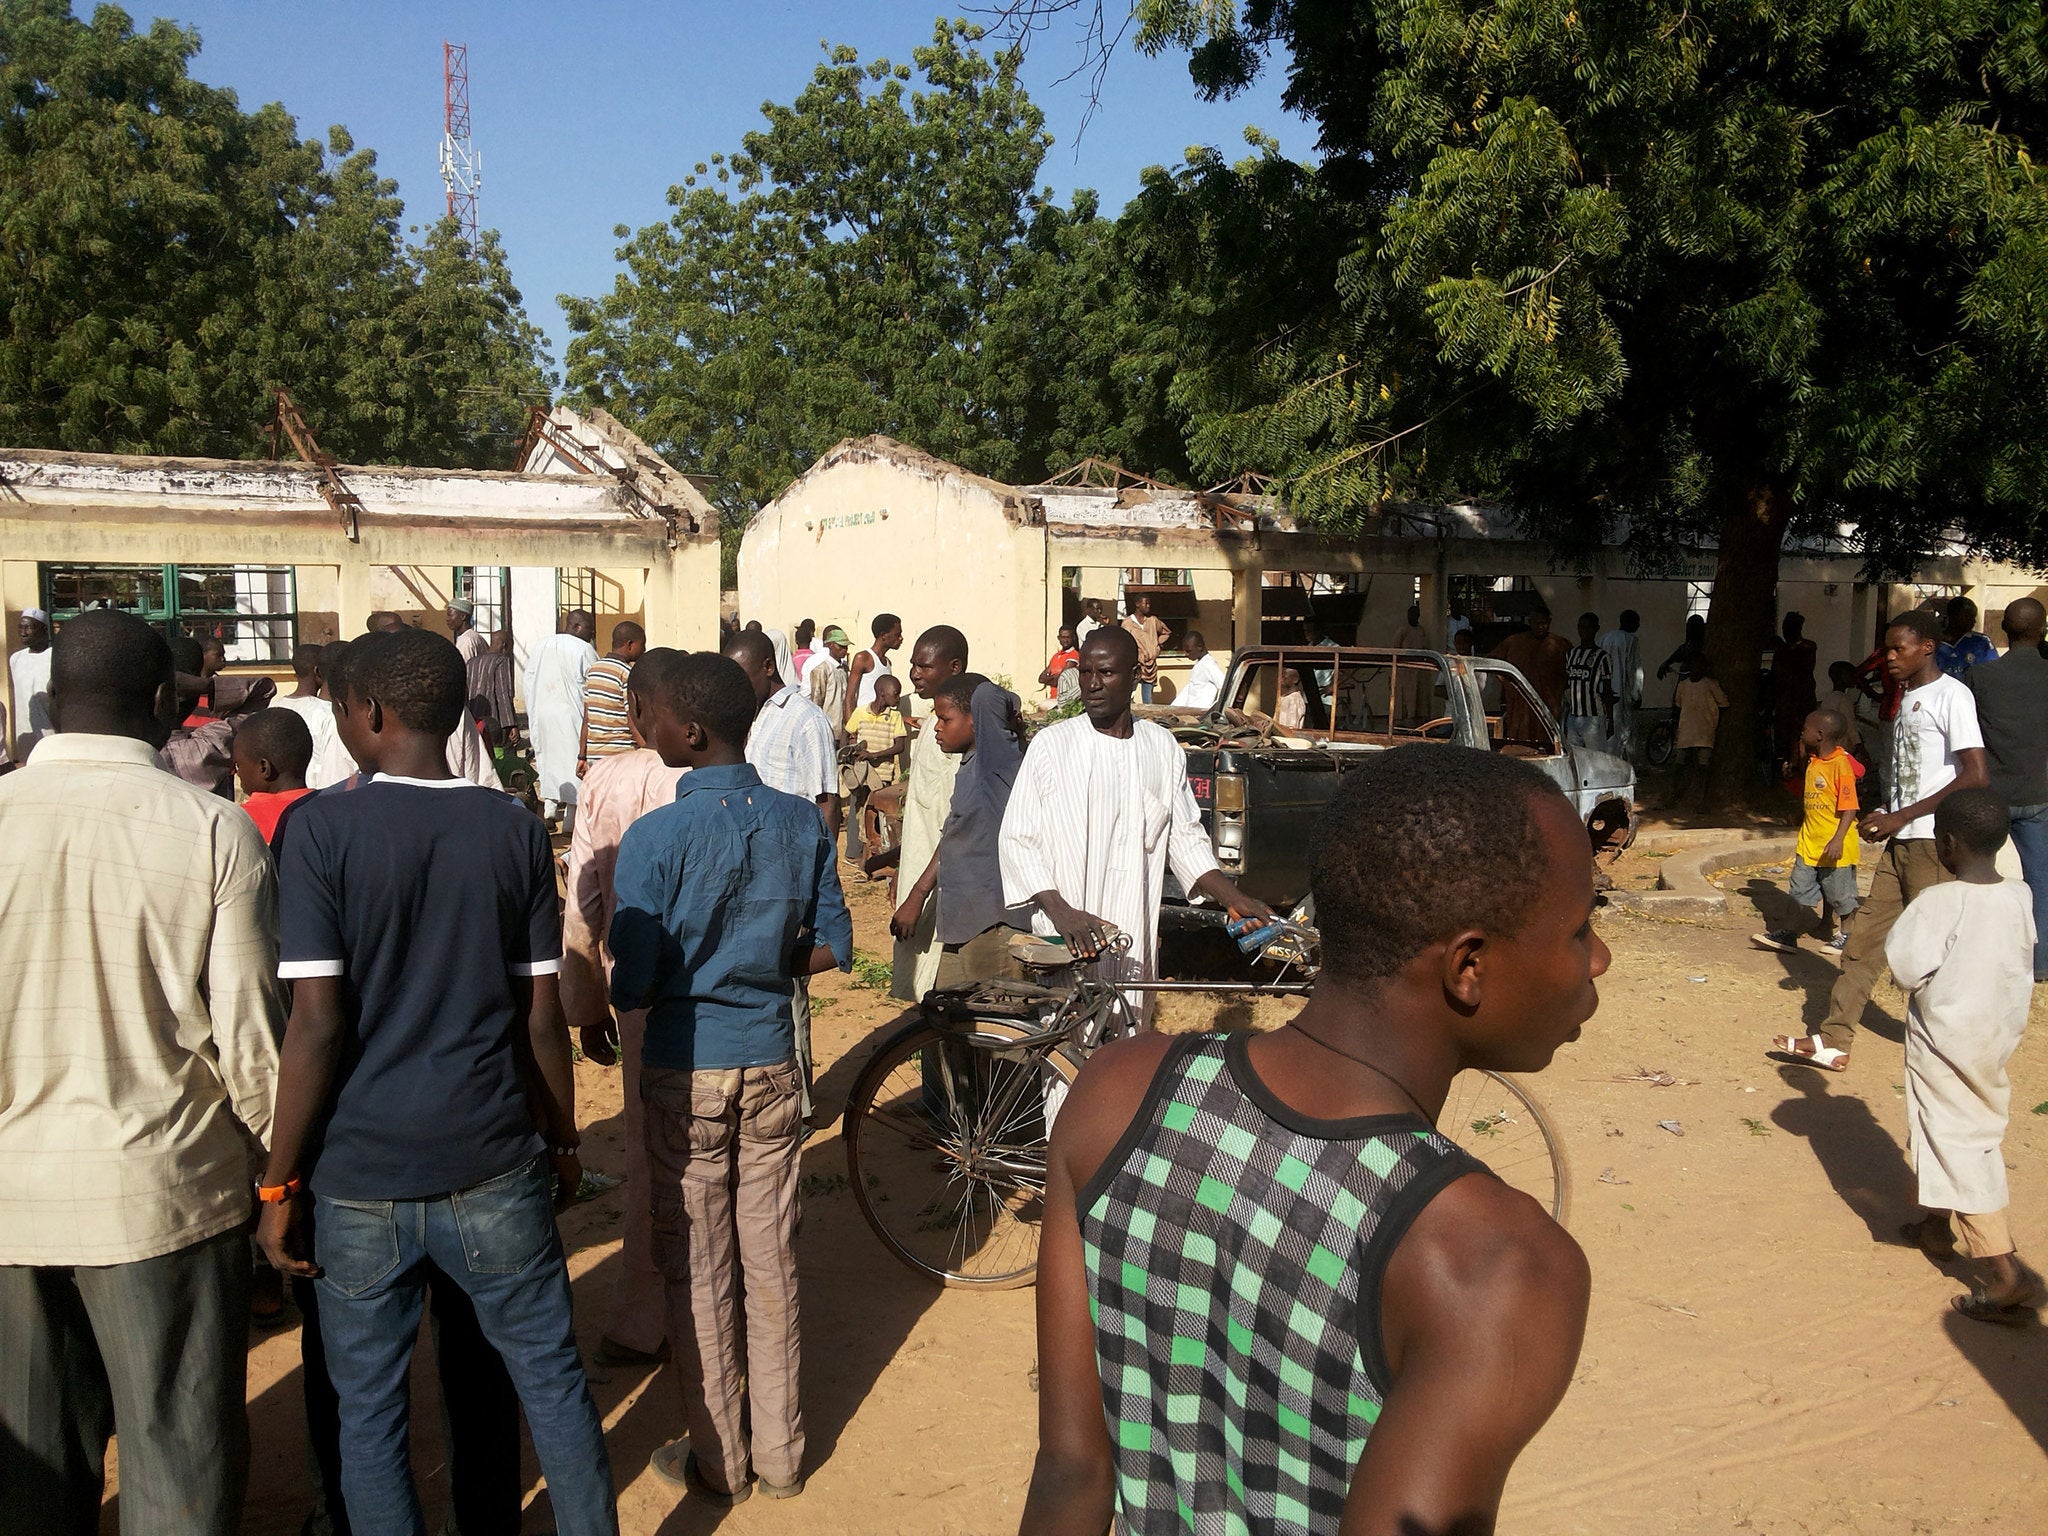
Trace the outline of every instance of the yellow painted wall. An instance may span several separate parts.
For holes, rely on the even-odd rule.
[[[970,476],[930,473],[879,455],[830,463],[806,476],[758,514],[743,539],[739,559],[739,617],[790,633],[804,619],[843,625],[857,650],[869,643],[873,616],[890,611],[902,619],[907,643],[894,659],[898,675],[906,674],[909,647],[923,628],[950,623],[968,636],[971,667],[1029,694],[1044,663],[1048,604],[1044,530],[1013,523],[997,497]]]

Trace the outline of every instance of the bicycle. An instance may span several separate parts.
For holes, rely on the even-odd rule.
[[[1259,954],[1283,967],[1273,982],[1188,982],[1114,983],[1075,973],[1064,949],[1048,944],[1027,946],[1026,968],[1049,978],[1066,971],[1065,987],[1042,981],[987,981],[929,994],[911,1017],[881,1041],[853,1084],[843,1122],[851,1187],[862,1214],[885,1246],[907,1266],[949,1287],[994,1290],[1025,1286],[1035,1278],[1051,1125],[1082,1064],[1102,1041],[1136,1027],[1125,992],[1199,991],[1301,997],[1313,990],[1315,930],[1284,920],[1259,931]],[[1527,1089],[1503,1074],[1472,1069],[1454,1079],[1437,1128],[1508,1183],[1538,1199],[1562,1225],[1568,1218],[1570,1182],[1567,1155],[1542,1105]],[[1303,971],[1303,981],[1287,982],[1289,969]]]

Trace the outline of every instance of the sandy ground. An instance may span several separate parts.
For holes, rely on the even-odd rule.
[[[1615,957],[1587,1035],[1534,1083],[1568,1143],[1574,1177],[1572,1228],[1591,1256],[1595,1300],[1575,1386],[1509,1481],[1502,1530],[1529,1533],[2012,1533],[2048,1530],[2048,1332],[1970,1324],[1947,1309],[1959,1282],[1895,1240],[1913,1196],[1904,1148],[1899,996],[1883,990],[1846,1076],[1775,1064],[1761,1053],[1767,1034],[1820,1016],[1835,967],[1816,953],[1776,956],[1749,947],[1759,901],[1776,916],[1783,899],[1770,875],[1736,873],[1740,914],[1708,924],[1607,912],[1599,923]],[[674,1389],[659,1370],[594,1372],[628,1532],[680,1536],[709,1532],[992,1534],[1015,1530],[1035,1441],[1032,1292],[971,1294],[933,1289],[888,1258],[862,1222],[846,1187],[843,1145],[835,1131],[807,1146],[801,1255],[810,1485],[802,1499],[718,1511],[681,1495],[646,1470],[650,1450],[682,1428]],[[307,1507],[297,1332],[254,1339],[249,1394],[256,1455],[245,1532],[295,1532]],[[2048,1056],[2041,1004],[2013,1067],[2015,1119],[2007,1145],[2021,1249],[2048,1256]],[[887,998],[833,975],[818,984],[816,1043],[826,1102],[840,1103],[877,1029],[897,1016]],[[581,1340],[594,1349],[610,1306],[623,1189],[566,1217]],[[582,1063],[577,1071],[591,1165],[620,1169],[619,1075]],[[430,1369],[416,1372],[416,1464],[435,1521],[447,1495]],[[886,957],[884,901],[877,886],[852,893],[861,949]],[[1173,1020],[1184,1025],[1215,1013],[1206,1000],[1174,999]],[[534,1495],[526,1529],[548,1531],[545,1494]],[[1674,1076],[1671,1087],[1621,1080],[1641,1069]]]

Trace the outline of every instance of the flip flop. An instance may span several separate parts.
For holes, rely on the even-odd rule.
[[[1951,1297],[1950,1304],[1956,1312],[1971,1320],[2015,1328],[2024,1328],[2038,1321],[2036,1308],[2023,1304],[2003,1304],[1992,1301],[1985,1292],[1980,1289]]]
[[[1802,1037],[1784,1035],[1776,1036],[1768,1053],[1791,1059],[1797,1063],[1835,1072],[1847,1071],[1850,1053],[1826,1045],[1821,1036],[1812,1034]]]

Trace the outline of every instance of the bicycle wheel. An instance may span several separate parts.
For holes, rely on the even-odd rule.
[[[975,1020],[970,1032],[942,1029],[916,1018],[883,1041],[852,1087],[844,1120],[850,1182],[861,1212],[886,1247],[911,1268],[950,1287],[1008,1290],[1035,1279],[1046,1176],[1048,1095],[1056,1109],[1077,1070],[1062,1054],[1016,1045],[1034,1031],[1012,1021]]]
[[[1649,765],[1661,768],[1669,765],[1675,754],[1675,726],[1671,720],[1659,720],[1650,730],[1645,741],[1644,756]]]
[[[1532,1196],[1562,1225],[1567,1223],[1570,1199],[1569,1165],[1565,1148],[1537,1098],[1514,1079],[1491,1071],[1467,1070],[1454,1079],[1438,1122],[1440,1132],[1484,1164],[1507,1184]]]

